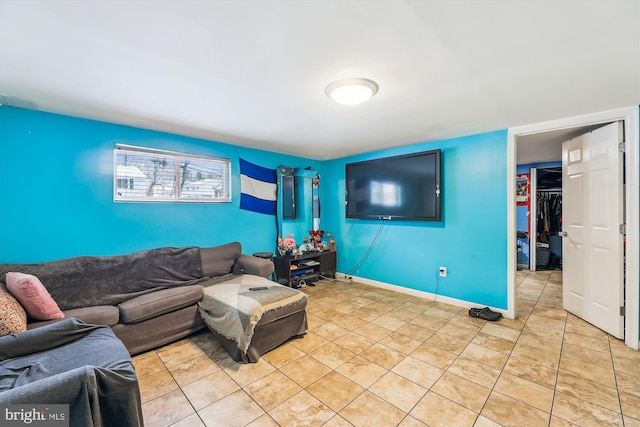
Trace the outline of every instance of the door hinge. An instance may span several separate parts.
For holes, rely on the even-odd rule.
[[[625,153],[625,142],[620,142],[619,145],[619,152],[624,153]]]
[[[621,224],[619,227],[619,233],[623,235],[626,235],[626,224]]]
[[[625,316],[626,312],[625,314],[625,306],[621,306],[620,309],[620,316]]]

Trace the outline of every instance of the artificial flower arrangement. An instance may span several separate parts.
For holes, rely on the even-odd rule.
[[[309,230],[309,235],[310,233],[312,243],[314,247],[315,248],[319,248],[320,246],[325,233],[325,231],[323,230]]]
[[[288,234],[286,238],[279,237],[277,243],[277,248],[280,255],[284,255],[288,253],[292,253],[295,248],[296,248],[296,244],[292,234]]]

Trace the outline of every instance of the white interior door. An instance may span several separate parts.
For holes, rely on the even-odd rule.
[[[618,338],[624,338],[624,316],[619,312],[624,303],[624,266],[623,237],[619,228],[623,221],[622,155],[619,151],[619,144],[622,140],[622,122],[616,122],[565,142],[562,147],[563,193],[563,305],[566,310]]]

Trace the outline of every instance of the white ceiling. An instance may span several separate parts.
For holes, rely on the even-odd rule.
[[[0,0],[0,93],[10,102],[30,101],[40,110],[157,130],[318,159],[336,158],[380,149],[479,133],[640,104],[640,0],[485,1],[481,0],[372,1],[150,0],[113,1],[109,0]],[[324,94],[325,87],[335,79],[364,76],[377,82],[381,90],[366,105],[347,107],[336,104]]]

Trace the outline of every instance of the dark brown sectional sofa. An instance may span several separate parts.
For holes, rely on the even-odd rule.
[[[198,283],[211,278],[218,278],[221,283],[239,274],[251,274],[268,278],[273,271],[273,263],[269,260],[242,254],[240,243],[235,242],[213,247],[203,248],[193,246],[179,248],[167,247],[113,256],[86,256],[33,264],[0,264],[0,281],[6,284],[6,272],[20,272],[37,276],[47,289],[67,318],[78,318],[86,323],[110,326],[115,334],[124,343],[131,356],[166,344],[189,335],[206,326],[198,313],[197,303],[202,299],[203,289]],[[32,329],[55,321],[30,321],[28,327]]]

